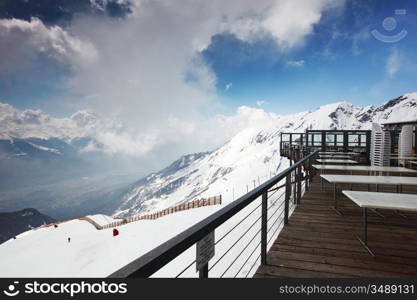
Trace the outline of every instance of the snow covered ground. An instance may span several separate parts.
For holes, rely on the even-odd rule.
[[[58,228],[50,227],[28,231],[6,242],[0,246],[0,256],[4,258],[0,262],[0,277],[105,277],[201,220],[224,206],[211,206],[175,213],[156,220],[143,220],[131,223],[118,227],[120,234],[114,238],[112,234],[112,229],[98,230],[88,222],[80,220],[74,220],[59,224]],[[215,232],[217,242],[247,215],[250,215],[229,234],[216,245],[216,255],[210,262],[210,267],[227,252],[227,253],[210,272],[211,277],[228,277],[252,275],[256,270],[259,263],[260,219],[260,199],[257,199],[238,214],[219,227]],[[175,277],[187,266],[195,260],[195,245],[153,275],[157,277]],[[269,222],[271,244],[278,232],[276,227],[281,226],[283,206],[279,206],[283,198],[282,190],[269,198],[270,212],[278,210]],[[101,225],[115,220],[105,215],[88,216]],[[195,264],[182,273],[182,277],[198,277]],[[234,246],[229,249],[245,232],[244,237]],[[249,245],[239,257],[239,254],[246,245]],[[69,243],[68,237],[72,238]]]
[[[17,236],[16,240],[9,240],[0,246],[0,256],[6,259],[0,260],[0,277],[99,277],[106,276],[170,238],[203,218],[214,212],[215,208],[211,207],[198,208],[198,214],[190,214],[185,212],[169,215],[158,220],[144,220],[127,224],[117,228],[120,232],[119,236],[112,237],[112,229],[98,230],[87,221],[75,220],[60,224],[58,228],[50,227],[29,231]],[[103,215],[93,217],[94,221],[99,221]],[[66,241],[69,236],[72,242]],[[172,230],[174,223],[176,230]]]

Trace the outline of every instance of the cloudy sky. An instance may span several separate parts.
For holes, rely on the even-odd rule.
[[[315,109],[320,105],[343,100],[359,105],[377,105],[405,93],[417,91],[417,2],[413,0],[406,1],[320,0],[200,0],[2,0],[0,5],[0,101],[19,109],[40,109],[55,117],[67,117],[79,110],[86,110],[123,121],[132,130],[119,139],[113,136],[111,140],[127,147],[146,149],[142,154],[171,144],[174,154],[213,148],[239,130],[230,120],[251,118],[238,107],[247,106],[266,111],[284,114]]]

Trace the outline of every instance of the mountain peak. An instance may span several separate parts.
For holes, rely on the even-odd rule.
[[[413,93],[408,93],[403,95],[403,97],[408,99],[411,100],[416,100],[417,98],[417,92],[411,92]]]

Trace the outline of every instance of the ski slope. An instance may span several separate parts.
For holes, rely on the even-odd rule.
[[[113,238],[112,229],[98,230],[88,222],[80,220],[73,220],[59,224],[57,228],[52,226],[28,231],[0,245],[0,256],[8,259],[0,260],[0,277],[105,277],[212,214],[225,206],[209,206],[196,209],[178,212],[155,220],[142,220],[117,227],[120,234]],[[256,270],[259,263],[260,219],[260,199],[257,199],[236,215],[215,230],[216,242],[240,222],[237,227],[226,236],[215,248],[216,254],[208,266],[212,266],[216,261],[223,257],[210,272],[210,277],[236,277],[251,276]],[[194,245],[163,268],[154,274],[155,277],[175,277],[187,266],[195,260],[196,251]],[[273,218],[268,224],[271,229],[271,246],[282,225],[282,216],[278,216],[283,210],[283,206],[279,207],[283,193],[278,192],[268,199],[270,205],[276,202],[272,207],[272,211],[277,210],[277,218]],[[88,216],[101,225],[114,221],[111,217],[103,215]],[[199,276],[194,263],[180,277],[195,277]],[[249,245],[241,256],[235,259],[246,245]],[[238,244],[234,243],[243,235]],[[242,223],[240,220],[249,215]],[[273,225],[274,219],[279,221]]]
[[[198,208],[198,213],[181,212],[156,220],[143,220],[118,227],[120,233],[117,237],[112,237],[112,229],[98,230],[86,221],[74,220],[59,224],[58,228],[50,227],[28,231],[18,236],[16,240],[9,240],[0,246],[0,256],[5,259],[0,260],[0,277],[102,277],[110,275],[114,271],[154,248],[163,242],[189,227],[216,210],[211,207]],[[92,216],[95,221],[103,220],[103,215]],[[72,242],[66,241],[69,236]],[[174,225],[176,230],[172,230]]]

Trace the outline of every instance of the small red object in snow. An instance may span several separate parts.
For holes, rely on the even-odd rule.
[[[117,229],[113,229],[113,236],[115,236],[119,235],[119,231]]]

